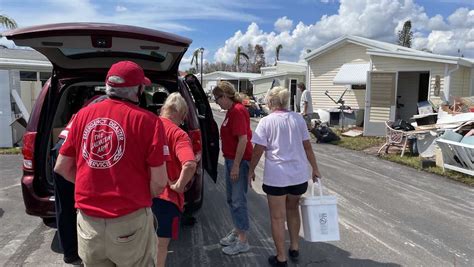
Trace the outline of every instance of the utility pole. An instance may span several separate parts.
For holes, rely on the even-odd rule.
[[[203,55],[204,49],[202,46],[200,49],[201,59],[200,74],[201,86],[203,86]]]

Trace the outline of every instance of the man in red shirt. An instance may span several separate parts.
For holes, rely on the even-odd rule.
[[[62,147],[54,171],[75,184],[75,206],[78,210],[77,219],[78,243],[79,255],[85,265],[101,265],[154,266],[156,262],[156,250],[157,242],[153,226],[153,215],[150,208],[153,197],[159,194],[167,183],[166,167],[164,163],[165,140],[163,125],[154,114],[142,109],[137,106],[139,96],[143,91],[144,85],[150,84],[150,80],[146,78],[141,67],[130,61],[121,61],[111,66],[106,79],[106,94],[110,97],[99,103],[83,108],[77,113],[68,135]]]
[[[166,162],[169,184],[159,196],[153,200],[152,208],[158,220],[158,227],[157,231],[158,239],[158,267],[163,267],[165,266],[169,243],[171,238],[175,240],[178,238],[179,222],[180,217],[184,209],[184,193],[186,185],[190,182],[196,171],[197,166],[191,141],[187,133],[177,126],[182,124],[187,114],[188,108],[184,98],[177,92],[168,96],[161,110],[160,118],[164,126],[166,138],[169,149],[171,159]]]

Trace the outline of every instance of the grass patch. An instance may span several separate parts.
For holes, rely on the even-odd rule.
[[[339,130],[334,130],[337,135],[341,138],[339,141],[334,141],[330,143],[336,145],[349,149],[359,151],[365,150],[365,149],[373,147],[380,147],[385,142],[385,138],[379,137],[367,137],[363,136],[353,137],[349,137],[341,135],[341,131]]]
[[[424,169],[421,168],[421,158],[417,156],[413,156],[408,153],[402,157],[398,154],[384,154],[380,156],[381,158],[417,169],[426,171],[432,173],[447,177],[454,180],[461,182],[470,186],[474,186],[474,177],[466,174],[454,171],[448,170],[443,171],[442,167],[435,166],[437,167],[431,167]]]
[[[21,152],[21,148],[17,147],[12,147],[14,148],[0,148],[0,154],[6,155],[9,154],[20,154]]]
[[[466,174],[454,171],[448,170],[443,171],[442,167],[433,167],[422,169],[421,164],[422,159],[420,157],[411,155],[408,151],[402,158],[399,153],[393,154],[383,154],[379,156],[386,160],[397,163],[417,169],[440,175],[463,183],[474,187],[474,177]],[[375,151],[377,151],[385,142],[385,137],[364,137],[366,136],[350,137],[342,136],[341,131],[337,129],[335,130],[333,129],[336,134],[342,139],[340,140],[331,142],[331,144],[337,145],[345,148],[358,151],[362,151],[371,148],[376,148]]]

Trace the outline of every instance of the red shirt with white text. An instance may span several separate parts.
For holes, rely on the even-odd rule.
[[[156,115],[128,102],[112,99],[108,99],[98,103],[81,109],[74,118],[74,122],[64,143],[60,150],[60,154],[70,157],[74,157],[76,161],[75,206],[89,216],[104,218],[113,218],[125,215],[142,208],[151,206],[150,179],[151,179],[149,167],[158,167],[164,163],[165,138],[163,126]]]

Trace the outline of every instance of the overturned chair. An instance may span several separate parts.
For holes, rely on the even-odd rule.
[[[443,166],[444,168],[464,173],[470,175],[474,175],[474,145],[466,144],[449,140],[439,139],[436,141],[442,152],[443,160]]]
[[[408,143],[408,136],[409,136],[406,131],[393,129],[392,126],[394,122],[392,121],[387,121],[385,122],[386,128],[386,141],[378,151],[379,155],[384,148],[385,148],[385,153],[388,154],[388,149],[389,151],[390,146],[394,146],[402,148],[401,157],[403,157]]]

